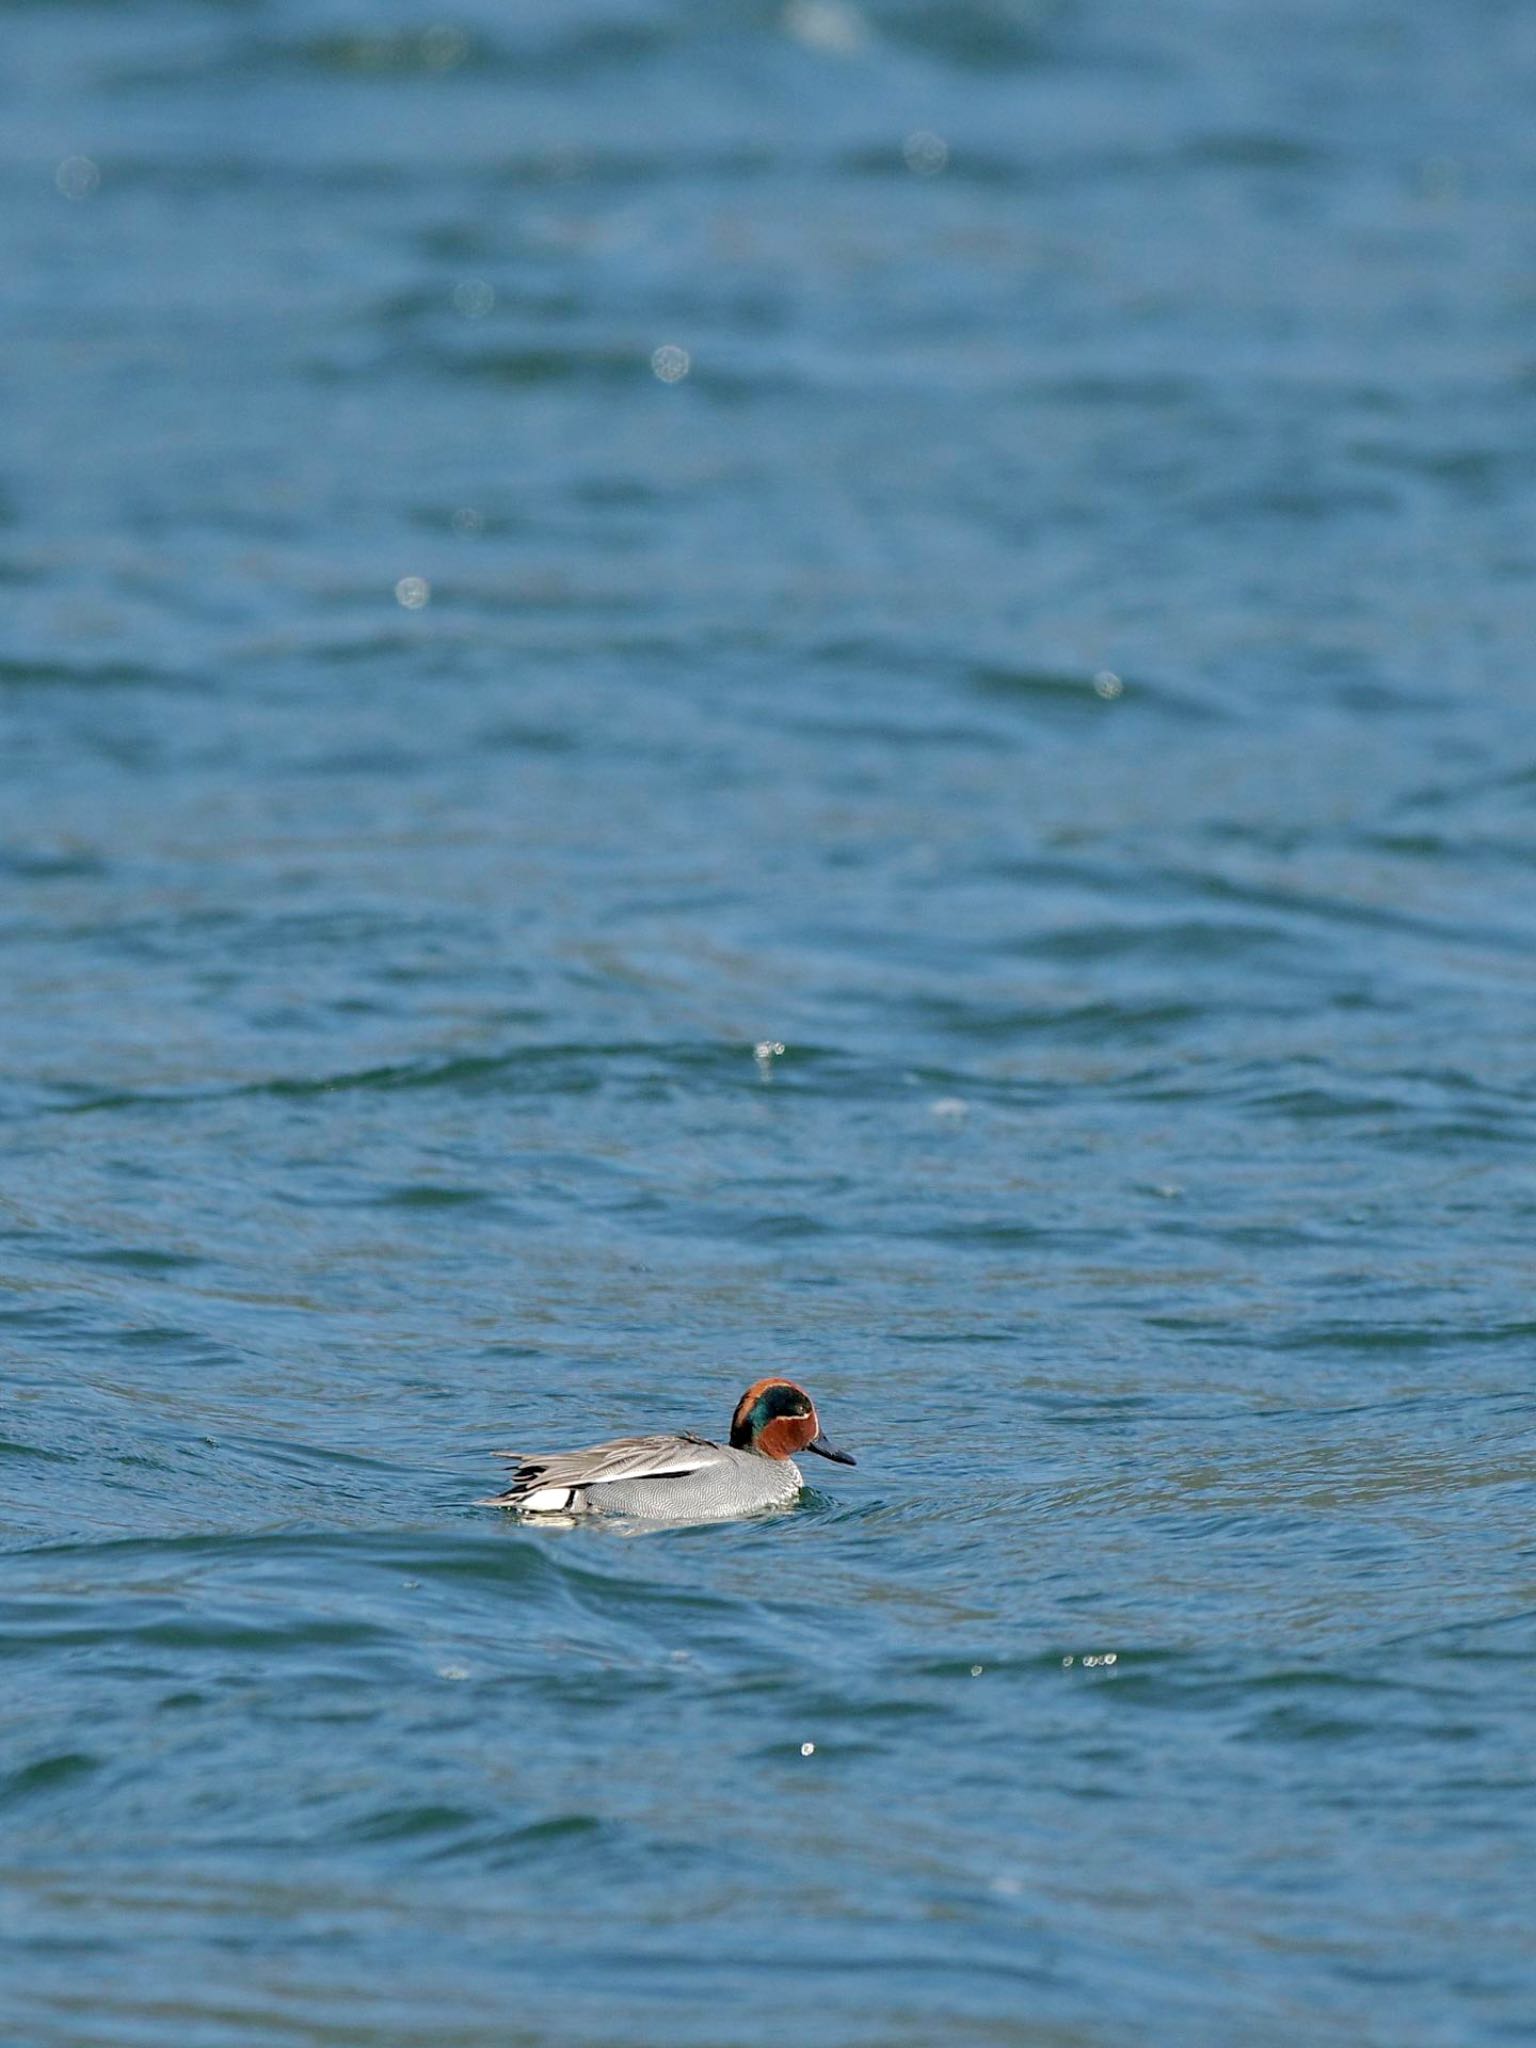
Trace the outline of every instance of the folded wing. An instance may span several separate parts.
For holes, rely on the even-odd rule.
[[[721,1446],[690,1435],[656,1435],[624,1438],[568,1453],[526,1456],[508,1451],[495,1454],[511,1461],[515,1468],[508,1489],[479,1504],[559,1510],[571,1505],[575,1495],[587,1489],[621,1481],[641,1481],[689,1474],[724,1461]]]

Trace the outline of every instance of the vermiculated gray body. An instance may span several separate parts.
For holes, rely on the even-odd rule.
[[[705,1518],[736,1515],[751,1510],[793,1503],[803,1488],[803,1477],[792,1461],[779,1461],[718,1445],[721,1461],[700,1467],[685,1476],[662,1482],[641,1480],[612,1482],[585,1490],[579,1495],[582,1511],[672,1519]]]
[[[539,1457],[506,1453],[516,1466],[510,1486],[489,1503],[531,1514],[577,1515],[595,1513],[665,1520],[698,1520],[729,1517],[792,1504],[803,1488],[803,1477],[793,1461],[718,1444],[695,1436],[680,1434],[629,1438],[576,1451]]]

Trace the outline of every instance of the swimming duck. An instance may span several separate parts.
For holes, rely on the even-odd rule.
[[[856,1459],[826,1442],[811,1397],[788,1380],[768,1378],[749,1386],[735,1407],[727,1446],[690,1433],[628,1437],[570,1452],[528,1456],[503,1451],[515,1468],[509,1488],[476,1504],[504,1507],[528,1514],[572,1515],[598,1513],[673,1520],[723,1518],[791,1504],[805,1483],[791,1456],[806,1449],[837,1463],[853,1465]]]

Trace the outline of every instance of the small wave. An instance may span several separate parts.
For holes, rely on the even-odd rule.
[[[1111,672],[1090,673],[980,661],[967,670],[968,685],[980,697],[1002,704],[1072,712],[1084,720],[1115,718],[1142,709],[1184,720],[1213,720],[1221,715],[1217,708],[1188,693],[1142,677],[1113,675],[1113,687],[1099,679]]]
[[[77,687],[87,689],[162,687],[185,688],[185,679],[177,673],[146,664],[120,660],[89,661],[81,659],[65,661],[47,657],[28,658],[0,658],[0,689]]]
[[[0,1812],[56,1791],[74,1788],[97,1773],[103,1767],[101,1758],[82,1751],[72,1750],[57,1752],[0,1776]]]

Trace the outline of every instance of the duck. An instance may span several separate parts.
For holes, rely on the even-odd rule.
[[[811,1397],[799,1386],[782,1378],[765,1378],[748,1387],[736,1405],[725,1445],[689,1432],[623,1437],[582,1449],[548,1454],[494,1453],[514,1466],[510,1485],[475,1504],[512,1510],[524,1516],[601,1514],[675,1521],[731,1518],[794,1503],[805,1483],[792,1455],[807,1450],[838,1464],[853,1466],[856,1458],[826,1441]]]

